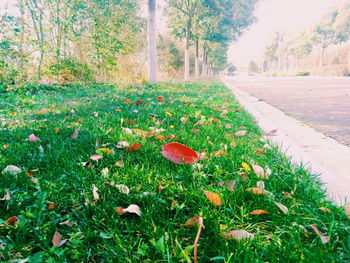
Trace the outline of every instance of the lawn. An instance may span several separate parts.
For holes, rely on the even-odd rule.
[[[231,92],[218,81],[204,81],[199,83],[120,86],[105,84],[78,84],[30,87],[29,91],[15,90],[0,94],[0,200],[0,261],[9,262],[191,262],[194,256],[194,244],[199,226],[198,217],[202,217],[204,226],[198,244],[198,262],[350,262],[350,221],[342,207],[336,207],[324,199],[325,194],[313,175],[302,167],[293,167],[290,162],[276,147],[269,145],[268,136],[264,136],[253,120],[235,100]],[[162,146],[172,142],[179,142],[199,153],[200,161],[188,164],[176,164],[162,155]],[[130,214],[124,209],[132,204]],[[243,239],[237,240],[237,234],[243,234]]]

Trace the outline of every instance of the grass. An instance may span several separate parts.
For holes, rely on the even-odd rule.
[[[183,225],[190,217],[202,215],[205,227],[199,240],[198,253],[199,262],[350,262],[350,222],[342,208],[336,207],[324,199],[325,195],[315,177],[302,167],[293,167],[288,159],[275,148],[265,148],[261,133],[251,117],[238,105],[230,91],[219,82],[201,82],[203,83],[177,84],[165,83],[154,86],[150,85],[122,87],[104,84],[90,84],[58,86],[52,89],[33,89],[27,93],[1,93],[0,171],[10,164],[20,167],[23,171],[15,176],[4,172],[0,175],[0,198],[8,191],[11,198],[0,202],[0,260],[5,262],[26,259],[30,262],[188,262],[193,259],[193,245],[197,231],[196,227],[188,228]],[[198,152],[206,151],[207,159],[199,161],[200,165],[176,165],[161,155],[161,147],[172,140],[167,135],[176,135],[179,141]],[[272,172],[264,187],[271,194],[259,195],[248,192],[247,188],[255,187],[260,179],[251,171],[243,170],[242,161],[250,165],[251,160],[262,167],[269,167]],[[255,239],[238,241],[224,238],[220,235],[222,228],[247,231],[255,235]],[[167,138],[138,136],[126,133],[122,127],[150,131],[152,127],[166,130],[159,133]],[[115,207],[126,207],[131,204],[137,204],[143,213],[141,217],[134,214],[117,215]],[[223,202],[219,207],[211,204],[203,193],[204,189],[219,194]],[[115,153],[93,162],[90,158],[101,147],[112,149]],[[117,146],[119,141],[143,144],[138,151],[130,152]],[[59,247],[52,247],[52,237],[57,230],[67,242]],[[331,239],[325,245],[311,228],[312,223]],[[131,189],[129,194],[122,193],[106,182],[126,185]],[[20,220],[15,226],[6,225],[6,219],[16,215]],[[236,181],[234,191],[230,191],[219,182]],[[262,209],[271,213],[264,215],[251,215],[252,210]],[[282,203],[289,211],[285,215],[274,202]],[[28,141],[29,134],[34,134],[41,139],[35,142]],[[232,136],[237,130],[246,130],[247,134],[243,136]],[[93,184],[98,188],[99,199],[94,201]],[[193,126],[199,119],[206,119],[203,125]],[[80,130],[76,139],[71,137],[76,128]],[[124,167],[114,165],[119,160],[123,161]],[[36,169],[37,173],[28,176],[28,171]],[[86,167],[81,162],[91,162]],[[236,147],[230,146],[234,139]],[[323,212],[320,207],[328,208]]]

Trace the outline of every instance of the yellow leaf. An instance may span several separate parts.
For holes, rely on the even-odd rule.
[[[208,191],[204,191],[204,193],[208,199],[211,204],[218,206],[222,205],[222,200],[220,196],[216,193]]]
[[[108,148],[98,148],[100,149],[96,150],[96,153],[100,155],[105,156],[109,155],[114,154],[114,151]]]
[[[251,169],[247,163],[243,162],[242,161],[242,166],[246,172],[247,172],[251,171]]]
[[[93,197],[95,200],[99,200],[99,194],[97,192],[98,188],[94,185],[93,186]]]

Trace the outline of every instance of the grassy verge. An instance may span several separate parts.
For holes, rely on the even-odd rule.
[[[0,171],[11,165],[19,167],[21,172],[1,172],[0,177],[0,208],[0,260],[27,259],[31,262],[188,262],[193,259],[193,245],[197,232],[196,226],[189,228],[183,225],[189,218],[201,215],[204,219],[204,227],[199,241],[198,262],[348,262],[350,258],[350,222],[342,209],[331,205],[310,173],[301,167],[293,168],[289,160],[276,149],[268,147],[253,120],[237,103],[228,89],[218,82],[187,84],[162,84],[158,86],[118,87],[111,85],[76,85],[15,95],[11,93],[1,95]],[[194,165],[176,165],[161,155],[162,145],[175,141],[185,144],[206,157]],[[254,235],[254,239],[235,240],[227,238],[231,230],[244,230]],[[138,205],[143,215],[129,214],[119,215],[114,208],[121,207],[125,208],[131,204]],[[212,205],[203,191],[217,193],[222,201],[222,205]],[[121,141],[142,144],[139,150],[124,148]],[[99,148],[109,148],[97,152],[105,156],[97,161],[89,159]],[[52,242],[55,231],[61,234],[61,243],[55,247]],[[14,215],[20,220],[12,226],[5,222]],[[311,226],[324,233],[325,245]],[[125,189],[117,188],[114,184],[127,186],[130,191],[127,195]],[[256,210],[265,210],[268,214],[250,214]],[[256,186],[261,190],[248,191]]]

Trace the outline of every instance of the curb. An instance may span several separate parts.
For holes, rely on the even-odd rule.
[[[323,134],[295,119],[286,115],[285,113],[269,104],[258,99],[239,89],[229,82],[228,78],[222,77],[221,79],[227,87],[231,89],[237,100],[257,121],[260,128],[266,133],[277,128],[278,131],[276,136],[270,136],[269,139],[273,144],[278,145],[285,154],[291,158],[292,162],[296,165],[302,164],[314,174],[320,174],[319,179],[323,184],[323,188],[327,190],[327,197],[338,205],[343,205],[350,201],[350,148]]]

